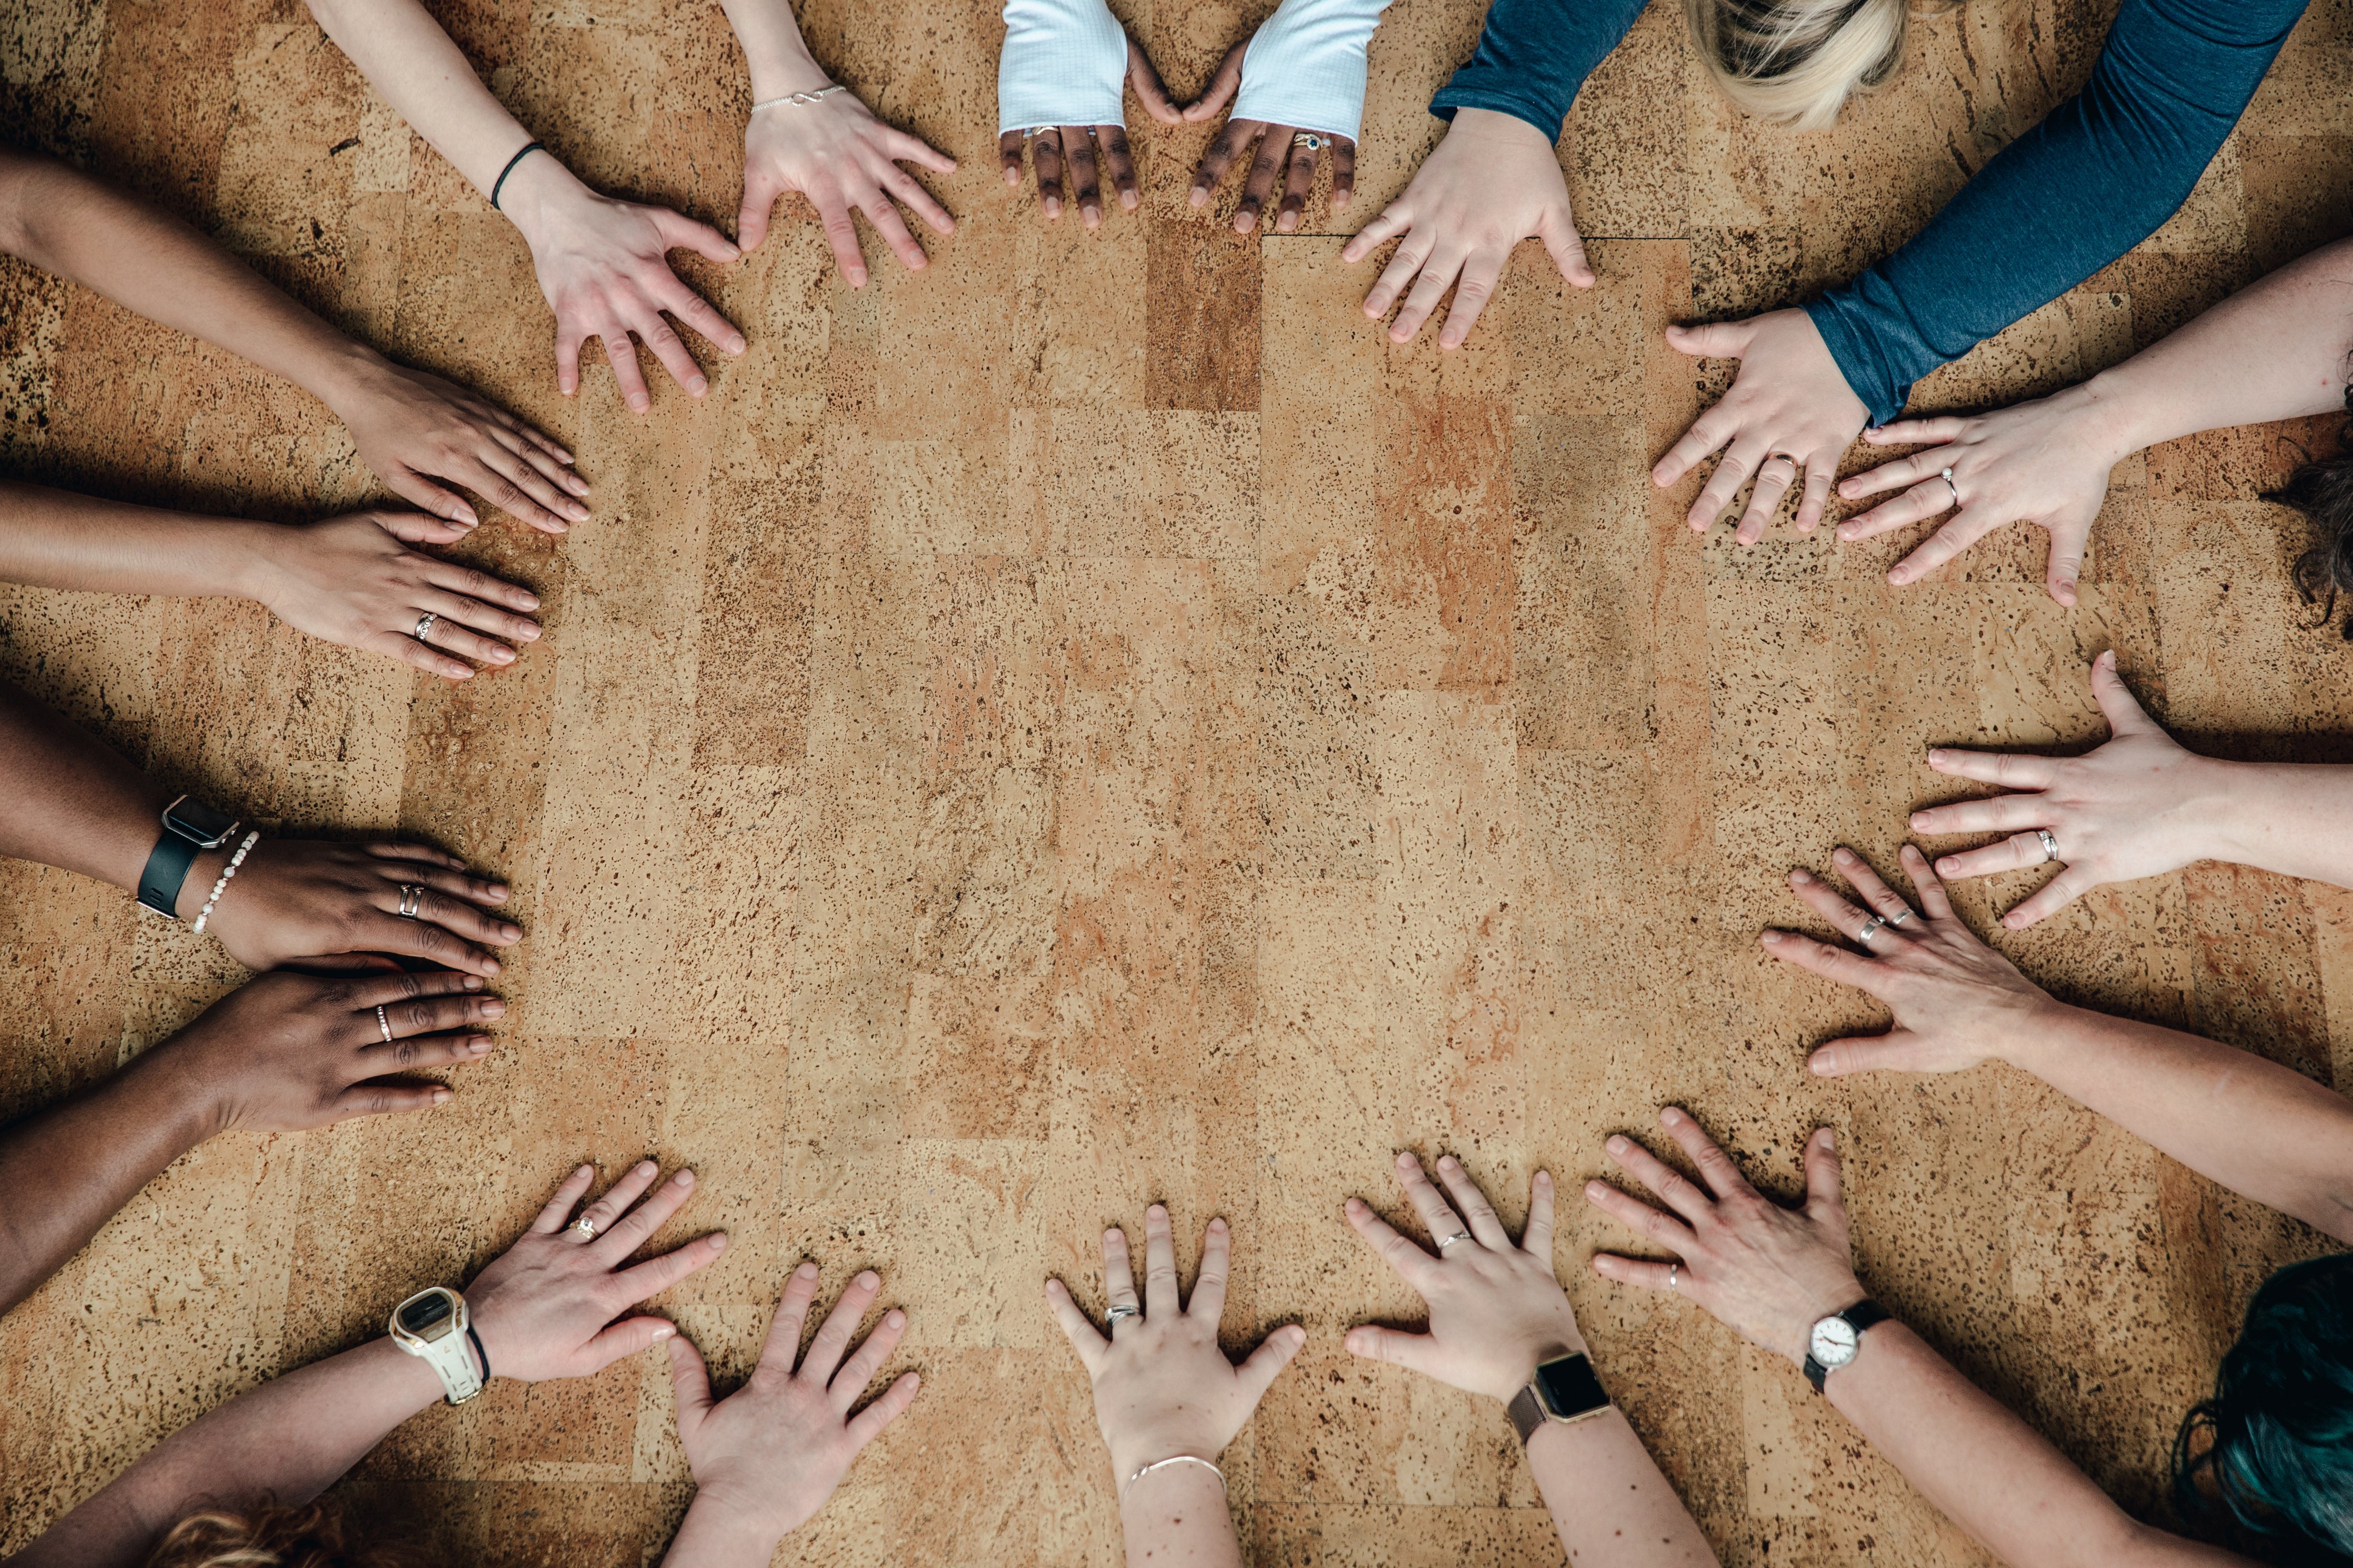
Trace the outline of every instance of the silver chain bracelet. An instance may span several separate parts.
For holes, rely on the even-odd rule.
[[[841,84],[833,84],[812,92],[796,92],[753,103],[752,113],[766,108],[788,104],[797,106],[812,105],[829,95],[848,90]]]

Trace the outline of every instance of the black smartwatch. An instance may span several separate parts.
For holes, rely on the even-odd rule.
[[[1584,1353],[1577,1353],[1540,1363],[1534,1377],[1507,1405],[1507,1412],[1524,1445],[1547,1422],[1571,1423],[1606,1411],[1612,1405]]]
[[[163,831],[142,870],[138,886],[138,902],[157,912],[177,920],[176,902],[189,869],[198,853],[221,847],[240,825],[238,820],[184,795],[172,801],[161,814]]]
[[[1818,1394],[1824,1392],[1827,1373],[1851,1363],[1858,1354],[1862,1333],[1878,1323],[1888,1321],[1893,1315],[1867,1298],[1842,1311],[1816,1321],[1809,1335],[1809,1351],[1802,1366],[1806,1375]]]

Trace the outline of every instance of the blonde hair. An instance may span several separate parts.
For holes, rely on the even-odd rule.
[[[406,1552],[384,1543],[356,1539],[337,1509],[321,1502],[290,1508],[266,1502],[243,1510],[216,1507],[201,1508],[182,1519],[153,1549],[146,1568],[410,1568],[417,1559]]]
[[[1745,113],[1802,130],[1828,129],[1851,93],[1878,86],[1892,74],[1900,58],[1906,30],[1908,0],[1685,0],[1685,10],[1701,58],[1725,94]]]

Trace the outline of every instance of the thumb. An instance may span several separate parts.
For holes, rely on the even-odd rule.
[[[664,1319],[649,1316],[627,1318],[601,1331],[587,1342],[583,1352],[592,1363],[581,1375],[587,1375],[676,1335],[676,1326]]]
[[[1670,346],[1686,354],[1707,358],[1739,358],[1744,356],[1753,335],[1753,325],[1746,321],[1691,325],[1672,325],[1665,331]]]
[[[1412,1334],[1376,1326],[1365,1325],[1349,1330],[1344,1343],[1350,1354],[1362,1358],[1385,1362],[1435,1378],[1430,1363],[1435,1342],[1434,1336]]]
[[[2094,661],[2091,676],[2094,696],[2116,735],[2163,732],[2160,727],[2146,713],[2116,670],[2116,657],[2113,649],[2103,652]]]
[[[716,262],[732,262],[739,258],[740,253],[736,246],[713,227],[666,208],[654,207],[648,209],[667,249],[684,248],[692,250]]]
[[[712,1407],[712,1402],[706,1365],[697,1348],[682,1336],[673,1336],[668,1343],[680,1428],[684,1429],[700,1423]]]
[[[1538,235],[1564,279],[1577,288],[1591,288],[1596,280],[1569,210],[1565,202],[1556,209],[1548,209],[1539,224]]]
[[[2050,546],[2046,574],[2046,587],[2056,603],[2073,608],[2091,525],[2089,517],[2071,516],[2062,521],[2054,521],[2050,527]]]
[[[1835,1137],[1831,1129],[1819,1128],[1809,1141],[1804,1155],[1808,1213],[1816,1218],[1843,1220],[1841,1161],[1835,1148]]]
[[[1303,1347],[1307,1335],[1303,1327],[1294,1324],[1277,1328],[1237,1369],[1237,1377],[1255,1407],[1280,1373]]]
[[[1238,89],[1240,83],[1246,44],[1233,46],[1220,63],[1199,100],[1181,111],[1184,121],[1197,122],[1209,119],[1223,109]]]
[[[754,251],[765,238],[769,226],[772,210],[779,194],[778,184],[765,168],[755,173],[747,171],[738,217],[739,244],[744,252]]]
[[[385,510],[371,513],[371,520],[389,534],[406,543],[448,544],[467,537],[475,526],[472,521],[414,511]],[[460,510],[465,510],[462,502],[456,502]],[[470,510],[467,510],[467,519],[471,520]]]
[[[1826,1043],[1809,1056],[1808,1068],[1816,1077],[1839,1078],[1871,1071],[1918,1071],[1929,1069],[1915,1066],[1918,1037],[1909,1030],[1898,1028],[1883,1037],[1843,1038]]]

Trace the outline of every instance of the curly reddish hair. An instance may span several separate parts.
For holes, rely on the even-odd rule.
[[[283,1507],[266,1501],[246,1509],[206,1507],[185,1516],[166,1534],[147,1561],[146,1568],[419,1568],[421,1559],[394,1544],[360,1539],[336,1507],[317,1501],[298,1507]]]

